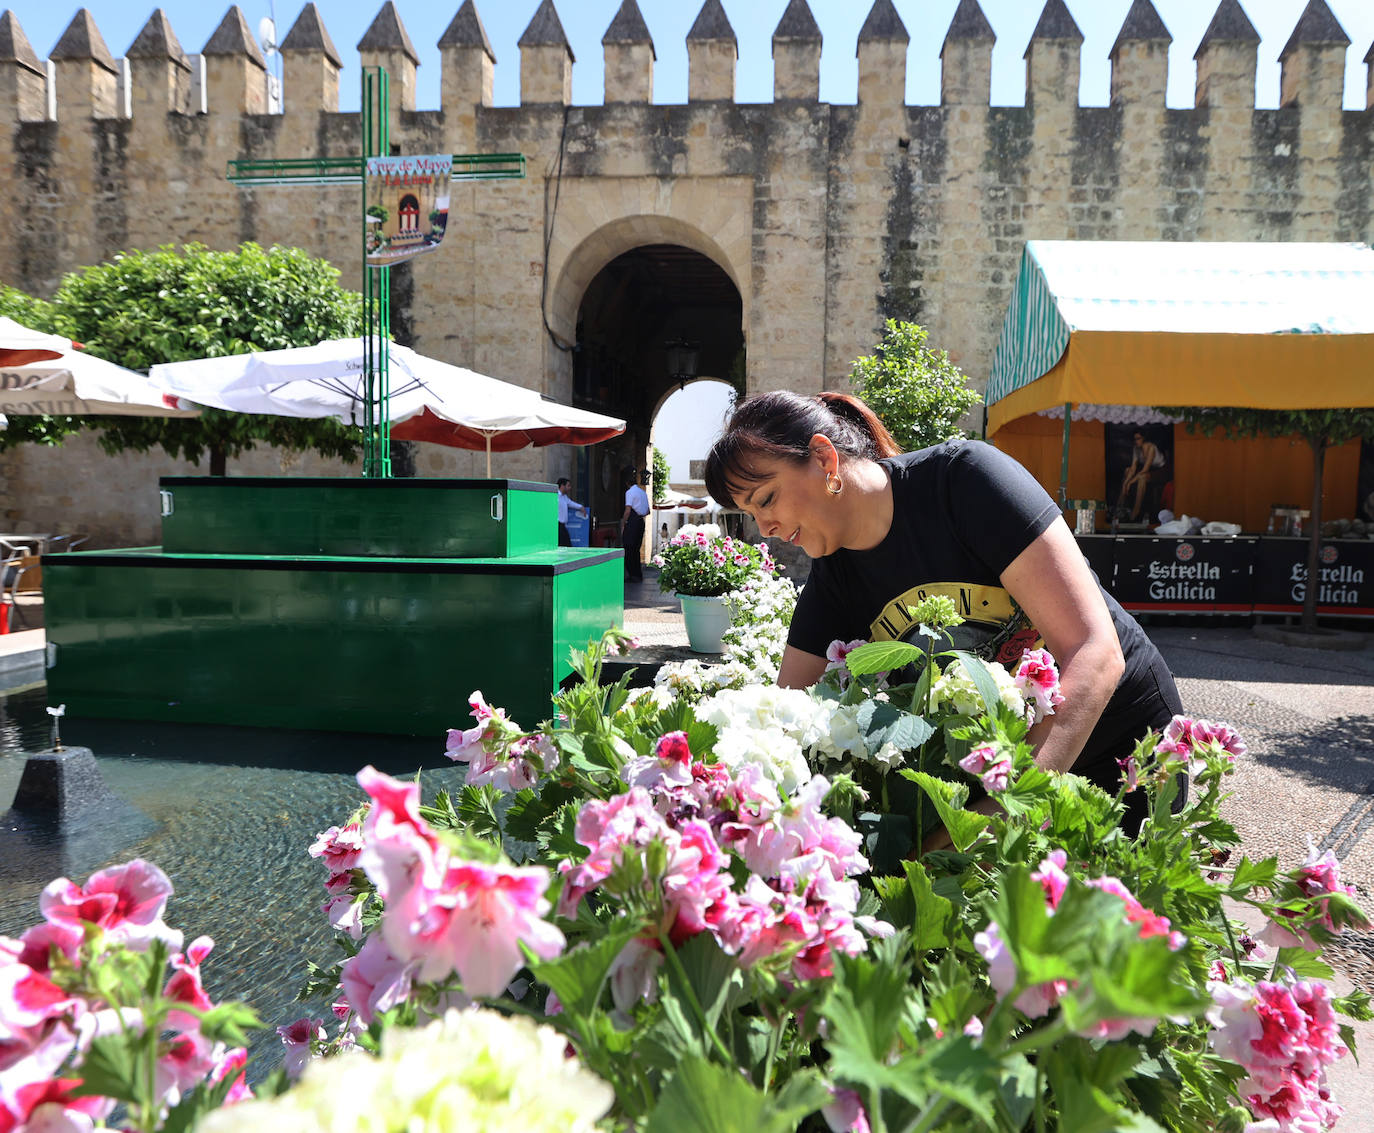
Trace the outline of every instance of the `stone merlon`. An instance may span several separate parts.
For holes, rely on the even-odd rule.
[[[188,70],[190,64],[176,37],[164,10],[157,8],[124,54],[130,59],[168,60]]]
[[[656,51],[647,25],[635,0],[625,0],[601,39],[602,46],[615,45],[638,46],[647,45],[656,61]]]
[[[910,43],[910,36],[891,0],[876,0],[859,32],[857,42],[861,44],[867,42],[893,42]]]
[[[387,0],[357,45],[358,51],[401,51],[412,63],[419,65],[420,59],[400,18],[393,0]]]
[[[552,0],[543,0],[532,19],[518,40],[518,48],[537,47],[561,47],[565,49],[571,62],[576,60]]]
[[[488,59],[495,63],[496,59],[487,34],[473,0],[465,0],[437,43],[440,48],[455,47],[481,48]]]
[[[220,24],[202,49],[201,54],[207,56],[246,56],[265,71],[266,63],[240,8],[235,4],[229,8]]]
[[[996,35],[976,0],[961,0],[953,16],[942,45],[941,53],[949,42],[954,40],[975,41],[995,41]]]
[[[719,0],[706,0],[686,37],[687,42],[727,41],[737,45],[736,35]]]
[[[821,43],[823,36],[806,0],[790,0],[788,5],[774,31],[772,37],[772,42],[775,46],[780,42],[792,41]]]
[[[1040,41],[1068,41],[1081,44],[1085,38],[1066,6],[1063,0],[1048,0],[1031,35],[1031,42]],[[1025,55],[1030,53],[1029,43]]]
[[[1223,0],[1218,8],[1200,41],[1194,57],[1198,58],[1206,48],[1218,43],[1239,44],[1260,44],[1261,37],[1245,13],[1238,0]]]
[[[327,59],[337,67],[342,68],[342,61],[321,18],[316,5],[313,1],[306,3],[296,21],[280,45],[279,50],[283,52],[314,52],[323,53]]]
[[[1171,43],[1173,38],[1150,0],[1134,0],[1109,55],[1115,57],[1126,42]]]
[[[41,75],[45,73],[42,65],[13,12],[7,9],[0,17],[0,62],[9,62],[16,63],[37,74]]]
[[[75,15],[49,56],[53,60],[91,60],[113,74],[116,70],[114,60],[88,9],[82,8]]]
[[[1289,39],[1279,55],[1280,60],[1285,59],[1302,45],[1347,47],[1352,42],[1324,0],[1310,0],[1298,21]]]

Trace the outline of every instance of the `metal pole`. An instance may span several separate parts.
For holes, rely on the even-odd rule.
[[[1067,490],[1070,441],[1071,411],[1072,407],[1071,403],[1064,403],[1064,420],[1059,497],[1059,502],[1061,509],[1067,508]]]
[[[362,226],[364,293],[363,329],[364,345],[364,477],[388,479],[391,475],[389,404],[389,331],[390,299],[389,267],[367,265],[366,260],[367,234],[367,177],[363,175]],[[365,67],[362,71],[361,123],[364,158],[389,155],[389,78],[385,68]]]

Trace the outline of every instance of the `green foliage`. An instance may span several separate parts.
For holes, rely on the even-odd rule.
[[[670,471],[667,459],[657,446],[652,446],[652,497],[654,504],[662,503],[666,496],[670,477]]]
[[[1241,407],[1166,407],[1158,411],[1182,418],[1189,431],[1208,434],[1221,429],[1228,439],[1256,437],[1301,437],[1315,447],[1327,448],[1344,444],[1350,440],[1374,434],[1374,408],[1290,410],[1271,410]]]
[[[91,354],[132,369],[145,370],[158,363],[302,346],[361,333],[361,297],[340,287],[337,268],[298,249],[274,247],[267,251],[250,242],[231,252],[213,251],[201,245],[121,253],[112,261],[67,274],[53,297],[47,329],[81,342]],[[265,443],[290,451],[310,451],[355,461],[361,443],[355,431],[331,419],[313,420],[231,413],[210,409],[197,419],[117,417],[79,419],[80,425],[98,430],[105,452],[162,450],[197,464],[209,453],[214,473],[223,473],[223,461]],[[61,427],[42,426],[32,439],[39,439]]]
[[[875,412],[904,451],[911,451],[965,435],[958,423],[980,400],[979,392],[969,388],[967,376],[949,360],[947,352],[927,346],[928,331],[917,324],[889,319],[885,324],[884,336],[872,355],[855,359],[850,378],[857,394]]]

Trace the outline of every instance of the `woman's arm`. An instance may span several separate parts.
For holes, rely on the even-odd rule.
[[[784,649],[777,680],[778,686],[790,688],[807,688],[816,683],[825,671],[828,663],[827,659],[801,650],[788,644]]]
[[[1036,746],[1036,762],[1047,771],[1066,771],[1072,767],[1116,688],[1125,667],[1119,639],[1100,590],[1066,524],[1058,519],[1013,560],[1001,576],[1002,583],[1039,631],[1059,667],[1064,703],[1031,730],[1028,740]]]

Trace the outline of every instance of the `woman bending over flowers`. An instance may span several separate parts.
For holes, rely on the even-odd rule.
[[[1159,653],[1138,625],[1097,582],[1053,500],[1018,462],[983,442],[951,441],[904,455],[872,411],[853,396],[831,392],[808,398],[783,390],[751,397],[738,407],[708,456],[707,489],[722,505],[742,508],[755,519],[762,535],[801,546],[813,560],[810,578],[798,601],[777,680],[786,687],[808,687],[827,669],[827,646],[836,639],[902,640],[917,633],[909,608],[934,595],[949,595],[966,622],[955,631],[955,644],[993,660],[1015,664],[1026,650],[1042,643],[1059,663],[1064,703],[1031,729],[1038,764],[1049,771],[1073,770],[1115,794],[1119,783],[1118,758],[1128,756],[1147,729],[1162,730],[1182,708],[1176,687]],[[1144,816],[1143,791],[1128,795],[1127,829],[1135,832]]]

